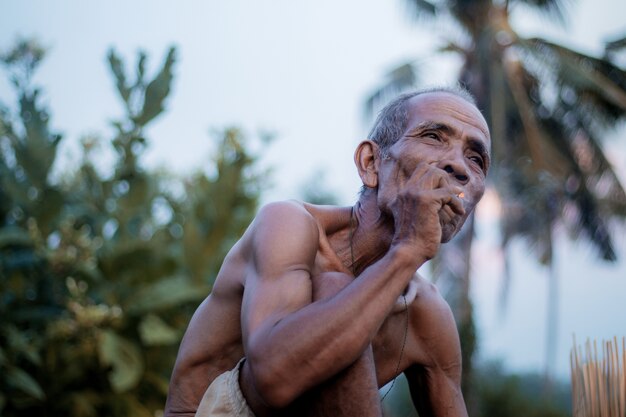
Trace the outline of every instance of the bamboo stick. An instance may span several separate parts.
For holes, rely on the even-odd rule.
[[[573,417],[626,417],[626,337],[622,337],[621,346],[616,336],[610,340],[601,342],[599,349],[597,341],[585,340],[584,348],[578,345],[574,335],[573,340],[574,345],[570,353],[570,360],[572,385]]]

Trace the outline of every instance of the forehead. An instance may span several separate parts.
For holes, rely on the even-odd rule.
[[[471,136],[484,141],[488,149],[490,146],[490,136],[487,124],[484,118],[480,112],[475,106],[464,99],[452,93],[444,92],[431,92],[418,95],[410,99],[407,103],[408,120],[407,125],[407,131],[410,131],[416,126],[425,122],[429,122],[442,123],[462,132],[463,135]]]

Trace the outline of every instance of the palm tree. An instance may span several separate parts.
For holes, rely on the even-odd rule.
[[[592,57],[541,38],[523,38],[510,26],[509,14],[520,3],[563,22],[564,0],[407,0],[410,7],[418,17],[426,17],[443,33],[456,35],[455,39],[447,37],[441,50],[459,54],[463,60],[457,80],[474,94],[491,130],[493,161],[489,186],[497,193],[503,207],[501,219],[502,247],[505,254],[510,242],[517,237],[526,238],[540,262],[552,269],[549,275],[548,363],[553,362],[556,328],[557,275],[553,268],[555,231],[557,227],[567,230],[572,238],[585,238],[596,247],[602,260],[613,261],[616,257],[609,224],[626,215],[626,194],[602,149],[601,140],[606,132],[626,118],[626,72],[617,63],[617,55],[625,48],[626,38],[610,42],[603,58]],[[438,284],[453,308],[463,343],[465,371],[470,371],[474,344],[472,309],[468,294],[470,278],[470,252],[474,234],[473,221],[469,220],[463,232],[450,244],[444,246],[435,267]],[[409,62],[391,72],[385,84],[372,95],[365,105],[370,109],[387,96],[415,85],[416,67]],[[464,374],[464,388],[468,387],[468,372]],[[445,24],[455,30],[440,30]]]

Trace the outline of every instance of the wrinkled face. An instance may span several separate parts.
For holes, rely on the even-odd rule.
[[[447,242],[457,233],[484,193],[486,176],[490,161],[490,138],[486,121],[475,106],[454,94],[445,92],[433,92],[415,96],[407,103],[408,117],[408,125],[403,135],[388,151],[388,155],[381,158],[378,173],[378,197],[379,205],[383,211],[402,186],[406,182],[420,162],[426,162],[446,172],[450,183],[462,188],[465,215],[452,218],[441,218],[442,228],[442,242]]]

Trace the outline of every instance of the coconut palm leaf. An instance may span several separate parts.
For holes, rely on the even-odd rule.
[[[391,99],[398,95],[398,94],[415,86],[418,79],[418,71],[414,62],[407,62],[395,68],[387,74],[383,83],[370,94],[365,103],[364,108],[365,118],[369,120],[376,113]]]
[[[508,2],[510,6],[514,6],[520,4],[527,6],[536,10],[547,17],[554,19],[561,24],[565,24],[566,22],[567,7],[571,4],[571,1],[557,0],[509,0]]]
[[[433,17],[436,16],[440,7],[438,4],[425,0],[407,0],[406,3],[410,11],[414,17],[419,18]]]
[[[622,58],[621,62],[623,63],[626,62],[623,58],[626,58],[626,36],[623,36],[607,42],[606,42],[604,54],[603,58],[608,61],[612,63],[616,64],[620,58]]]
[[[527,53],[534,56],[537,63],[544,65],[542,73],[551,73],[552,82],[557,89],[570,89],[570,101],[577,100],[578,106],[582,107],[589,123],[605,128],[612,126],[621,119],[626,118],[626,71],[608,61],[588,56],[564,47],[539,38],[533,38],[521,43]]]

